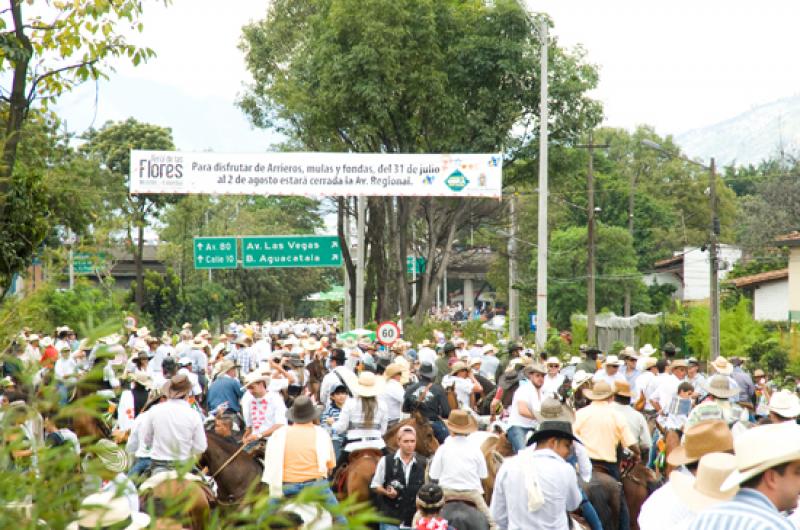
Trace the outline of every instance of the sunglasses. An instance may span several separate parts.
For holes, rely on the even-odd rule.
[[[560,366],[561,365],[555,364],[547,364],[548,368],[559,368]]]

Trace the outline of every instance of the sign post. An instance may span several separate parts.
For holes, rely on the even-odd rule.
[[[384,345],[389,347],[400,338],[400,334],[401,334],[399,326],[395,323],[391,321],[384,321],[377,327],[376,334],[379,342]]]
[[[237,269],[238,253],[237,237],[195,237],[193,241],[194,261],[194,265],[195,269]]]

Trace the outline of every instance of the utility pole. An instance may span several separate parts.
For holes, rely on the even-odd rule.
[[[517,207],[517,193],[512,193],[509,204],[510,222],[510,236],[508,240],[509,266],[509,288],[508,293],[509,329],[509,340],[513,342],[517,341],[519,337],[519,309],[518,292],[516,287],[517,281],[517,234],[518,230]]]
[[[718,256],[718,238],[720,231],[720,224],[718,214],[718,208],[716,192],[716,174],[715,159],[711,157],[709,171],[709,194],[711,214],[711,225],[709,247],[710,287],[710,326],[711,346],[710,357],[713,362],[720,354],[720,319],[718,273],[719,269]]]
[[[596,271],[595,258],[596,247],[595,226],[595,216],[599,209],[595,207],[594,194],[593,156],[595,148],[608,148],[609,144],[593,144],[593,134],[590,132],[588,144],[580,144],[575,147],[588,149],[589,156],[587,178],[587,196],[588,200],[587,211],[587,313],[587,339],[590,344],[596,344],[596,332],[595,328],[596,314],[595,289],[595,275]]]
[[[539,38],[541,42],[540,65],[540,117],[539,152],[538,206],[537,253],[537,307],[536,338],[537,352],[544,351],[547,339],[547,331],[548,247],[548,100],[548,27],[546,19],[542,18],[540,22]]]
[[[628,229],[632,239],[634,236],[634,213],[635,191],[637,176],[637,171],[633,171],[630,178],[630,183],[628,207]],[[631,295],[630,288],[626,282],[624,297],[624,316],[628,318],[631,314]]]
[[[357,238],[358,242],[357,255],[356,284],[356,295],[355,324],[356,328],[361,329],[364,327],[365,300],[364,299],[365,277],[365,227],[366,205],[366,197],[360,195],[357,200],[358,209],[357,228]]]

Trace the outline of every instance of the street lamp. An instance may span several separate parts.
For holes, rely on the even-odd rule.
[[[645,147],[653,149],[671,158],[677,158],[700,167],[709,172],[709,195],[711,215],[711,222],[708,247],[709,251],[710,286],[710,335],[711,339],[710,352],[710,357],[712,361],[720,355],[720,318],[718,272],[719,268],[718,257],[718,238],[720,230],[716,192],[716,172],[715,159],[712,157],[708,166],[689,158],[671,153],[659,144],[651,140],[645,139],[640,142]]]

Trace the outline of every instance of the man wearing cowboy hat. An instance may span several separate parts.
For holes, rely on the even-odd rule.
[[[509,411],[507,436],[515,453],[525,448],[527,435],[535,429],[537,425],[535,414],[540,408],[542,400],[545,396],[542,391],[546,369],[539,364],[529,364],[522,371],[524,377],[520,379],[519,386],[515,392]]]
[[[685,424],[685,429],[706,419],[717,419],[724,420],[729,426],[736,437],[747,428],[744,424],[748,417],[747,412],[736,404],[730,401],[731,397],[738,395],[738,389],[732,386],[732,381],[729,377],[719,374],[715,374],[706,383],[704,390],[709,396],[692,409]]]
[[[542,387],[542,394],[548,396],[557,395],[564,382],[565,377],[560,373],[561,367],[561,362],[556,356],[551,356],[546,359],[545,363],[547,371]]]
[[[742,369],[743,360],[735,356],[730,358],[730,363],[733,367],[731,377],[737,384],[739,386],[740,392],[738,396],[738,402],[744,406],[752,408],[754,402],[755,392],[755,385],[750,375]]]
[[[773,394],[770,399],[768,407],[769,414],[768,416],[771,423],[796,423],[799,415],[800,417],[800,400],[796,393],[784,389]]]
[[[528,528],[569,529],[569,522],[566,513],[577,509],[583,501],[574,468],[564,460],[572,453],[574,443],[578,442],[566,417],[554,420],[543,421],[531,438],[531,442],[536,444],[535,448],[529,447],[521,451],[518,456],[503,463],[496,477],[491,505],[492,514],[499,528],[519,529]]]
[[[357,381],[352,386],[353,397],[347,400],[338,418],[332,427],[335,432],[347,435],[347,443],[344,448],[345,452],[350,453],[363,449],[377,449],[381,450],[386,446],[382,437],[386,431],[388,423],[388,413],[383,402],[376,398],[383,392],[384,380],[372,372],[362,371],[359,375]]]
[[[461,361],[459,361],[452,365],[452,366],[449,374],[442,379],[442,388],[448,389],[452,387],[455,393],[459,407],[465,410],[471,410],[471,396],[473,392],[480,392],[482,388],[467,364]]]
[[[252,342],[251,338],[241,333],[234,341],[234,349],[224,357],[226,359],[233,360],[239,366],[241,375],[245,376],[252,371],[257,370],[258,365],[256,357],[251,348]]]
[[[728,490],[738,485],[740,489],[734,498],[703,511],[689,526],[689,530],[700,530],[737,527],[751,529],[792,530],[796,527],[781,513],[796,509],[800,495],[800,426],[789,424],[756,426],[735,438],[736,470],[720,485],[720,490]]]
[[[150,471],[154,474],[159,470],[169,470],[174,469],[183,462],[189,461],[195,456],[202,454],[208,448],[201,416],[190,405],[188,401],[192,391],[192,384],[186,374],[176,374],[163,386],[162,393],[167,397],[166,401],[153,407],[149,420],[144,427],[142,438],[145,445],[151,448],[152,467]]]
[[[422,363],[418,371],[418,382],[409,386],[405,392],[402,412],[409,413],[419,411],[431,424],[435,436],[441,445],[449,435],[443,419],[448,417],[451,411],[444,389],[440,385],[435,383],[436,369],[432,364]]]
[[[633,387],[636,379],[642,372],[637,367],[638,360],[639,358],[634,348],[630,346],[627,346],[620,352],[619,357],[624,363],[620,369],[619,374],[623,375],[630,386]]]
[[[683,381],[686,376],[688,368],[688,363],[682,359],[674,359],[670,366],[671,372],[659,386],[657,391],[652,395],[651,400],[654,407],[661,417],[664,418],[669,415],[669,410],[670,406],[677,395],[678,387]]]
[[[481,362],[482,360],[480,373],[493,383],[496,381],[498,369],[500,365],[500,361],[497,357],[497,348],[492,344],[486,344],[482,349]]]
[[[598,369],[597,362],[597,358],[601,351],[598,347],[581,345],[581,353],[584,353],[586,357],[579,365],[578,363],[576,370],[584,370],[585,372],[594,374]]]
[[[479,447],[468,440],[467,436],[477,430],[478,426],[476,420],[468,411],[458,409],[452,410],[446,422],[450,435],[434,454],[429,470],[429,476],[432,480],[436,480],[443,489],[445,500],[456,498],[465,499],[474,504],[476,508],[486,515],[490,522],[491,528],[496,528],[493,522],[491,512],[485,502],[481,480],[488,476],[486,461]]]
[[[207,405],[209,411],[217,411],[218,408],[224,405],[224,409],[217,412],[233,414],[239,416],[241,412],[240,402],[244,394],[242,387],[237,377],[237,368],[235,364],[232,360],[224,359],[217,366],[218,374],[209,387],[207,397]]]
[[[686,430],[680,446],[674,448],[667,457],[667,462],[675,469],[669,477],[669,481],[651,494],[643,505],[638,520],[641,529],[672,529],[696,515],[695,510],[681,498],[678,486],[684,487],[691,477],[698,475],[699,463],[706,455],[717,453],[733,454],[734,440],[731,431],[722,420],[711,420],[702,422]],[[719,495],[719,486],[728,475],[717,477],[717,495]],[[675,479],[679,474],[682,478]],[[727,472],[733,471],[734,466]],[[733,491],[728,497],[734,495]]]
[[[320,403],[329,403],[332,390],[340,385],[344,385],[348,389],[348,393],[352,395],[352,391],[349,386],[355,381],[356,377],[354,372],[346,367],[346,355],[343,349],[337,348],[331,352],[329,359],[330,366],[329,372],[324,376],[320,385]]]
[[[391,364],[386,367],[383,375],[386,382],[383,393],[379,396],[379,400],[383,402],[387,409],[388,421],[389,426],[400,421],[402,414],[402,408],[405,392],[401,382],[404,375],[404,370],[402,366],[398,364]]]
[[[269,377],[254,370],[245,378],[244,386],[247,390],[248,395],[243,397],[241,401],[241,407],[246,428],[242,440],[247,445],[245,451],[255,453],[269,436],[279,429],[287,424],[286,406],[282,397],[277,392],[268,392]]]
[[[274,499],[285,497],[294,497],[307,488],[318,488],[327,506],[337,506],[338,502],[331,489],[327,477],[335,463],[334,449],[329,434],[322,428],[314,424],[319,415],[319,410],[307,396],[298,396],[286,416],[292,421],[292,425],[279,430],[269,439],[265,452],[265,464],[262,479],[269,487],[269,495]],[[337,523],[346,524],[345,520],[339,515]]]
[[[619,373],[619,369],[622,363],[616,355],[609,355],[603,362],[602,367],[596,371],[593,380],[594,382],[603,381],[613,388],[614,384],[619,381],[626,381],[625,377]]]

